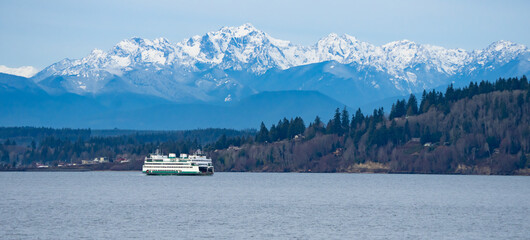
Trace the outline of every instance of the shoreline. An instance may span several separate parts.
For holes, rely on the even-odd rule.
[[[281,171],[217,171],[215,172],[230,173],[316,173],[314,174],[323,173],[350,174],[393,174],[400,175],[398,174],[431,175],[463,175],[486,176],[530,176],[530,170],[528,171],[524,171],[520,173],[510,174],[488,174],[466,173],[431,173],[409,172],[394,172],[390,171],[386,172],[382,171],[351,171],[324,172],[302,171],[291,171],[287,172]],[[1,169],[0,172],[141,172],[141,170],[132,170],[98,169],[79,168],[75,169],[66,169],[50,168],[46,169],[28,168],[24,168],[22,169]]]

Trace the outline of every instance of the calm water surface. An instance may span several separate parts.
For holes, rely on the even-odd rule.
[[[510,176],[463,176],[429,175],[259,173],[217,173],[213,176],[146,176],[138,172],[0,172],[0,239],[195,239],[200,238],[223,239],[271,238],[282,239],[457,239],[530,239],[530,177]]]

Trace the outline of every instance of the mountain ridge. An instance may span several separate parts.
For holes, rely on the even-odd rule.
[[[530,72],[530,52],[526,46],[502,40],[493,43],[481,50],[448,49],[427,44],[418,44],[409,40],[394,41],[380,46],[361,41],[354,37],[346,34],[340,36],[332,33],[310,46],[295,45],[288,41],[276,39],[248,23],[237,27],[224,27],[216,31],[209,32],[201,36],[197,35],[173,44],[163,37],[152,40],[139,38],[124,39],[107,52],[95,48],[87,57],[75,60],[65,59],[47,67],[32,78],[37,83],[54,76],[63,76],[66,81],[61,85],[66,91],[78,94],[97,93],[104,90],[110,79],[122,78],[124,86],[134,92],[143,93],[159,96],[175,102],[181,102],[185,99],[202,102],[222,102],[230,95],[232,99],[237,100],[262,91],[262,89],[249,87],[256,81],[265,81],[262,77],[269,72],[278,70],[282,71],[332,61],[350,67],[357,72],[356,76],[340,76],[351,81],[361,80],[370,83],[376,88],[388,81],[402,95],[456,82],[470,76],[490,77],[487,73],[516,60],[521,66],[507,76],[494,76],[493,79],[499,77],[519,76]],[[372,74],[385,77],[371,78]],[[303,88],[302,84],[291,90]],[[345,104],[355,105],[354,100]],[[482,79],[470,79],[466,82]]]
[[[350,109],[369,108],[384,103],[386,110],[390,99],[399,99],[431,89],[444,89],[451,84],[459,88],[475,81],[522,76],[530,74],[530,52],[526,46],[506,41],[498,41],[481,50],[466,51],[462,49],[451,49],[405,40],[391,42],[380,46],[361,41],[350,35],[328,34],[309,47],[274,38],[249,24],[236,27],[227,27],[173,43],[163,37],[151,40],[136,37],[121,41],[108,51],[96,49],[82,59],[64,59],[49,66],[31,78],[16,77],[8,74],[0,75],[0,95],[7,118],[0,118],[0,123],[11,125],[18,123],[59,127],[64,126],[118,128],[189,128],[214,126],[241,128],[254,126],[258,122],[290,115],[289,108],[308,120],[329,110],[346,106]],[[165,120],[151,119],[160,125],[149,122],[151,112],[159,113],[169,111]],[[183,113],[199,120],[190,121],[180,118]],[[173,126],[169,118],[180,119]],[[213,117],[218,117],[218,122],[207,120]],[[270,96],[269,105],[264,96]]]

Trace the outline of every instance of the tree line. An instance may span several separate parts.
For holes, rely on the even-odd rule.
[[[256,130],[211,129],[204,129],[181,131],[147,131],[113,130],[71,129],[66,128],[61,129],[26,127],[0,127],[0,169],[9,169],[34,166],[38,163],[54,166],[63,163],[81,163],[81,160],[91,160],[97,157],[106,157],[112,161],[118,159],[127,159],[133,161],[141,161],[148,154],[160,149],[166,153],[190,153],[202,148],[204,144],[208,144],[222,136],[233,138],[250,136],[253,138]]]
[[[96,157],[123,158],[139,161],[159,147],[165,152],[189,153],[202,148],[212,157],[217,171],[294,171],[341,172],[372,171],[424,173],[457,173],[512,174],[524,172],[529,167],[530,147],[530,88],[527,77],[500,79],[494,82],[473,82],[462,88],[456,88],[451,85],[444,92],[434,91],[424,91],[419,102],[412,93],[407,99],[396,100],[387,115],[382,107],[375,109],[369,115],[358,109],[351,115],[347,108],[336,108],[332,117],[324,123],[318,115],[307,126],[302,118],[282,119],[268,127],[262,122],[258,130],[205,129],[185,131],[146,131],[36,128],[30,127],[0,127],[0,169],[7,169],[24,166],[33,166],[37,163],[56,165],[62,162],[78,162]]]
[[[530,104],[529,86],[526,76],[519,78],[499,79],[495,82],[473,82],[462,88],[455,88],[450,84],[445,92],[431,91],[424,91],[419,104],[414,95],[410,95],[408,100],[402,99],[396,101],[391,108],[389,115],[385,115],[383,108],[375,109],[372,114],[366,115],[359,109],[351,116],[346,108],[338,109],[326,125],[318,116],[306,128],[302,121],[298,121],[299,129],[304,129],[302,134],[288,134],[289,127],[294,124],[296,118],[289,121],[284,119],[269,129],[262,123],[253,143],[248,142],[242,149],[217,151],[214,155],[218,160],[215,165],[221,170],[239,171],[348,171],[367,162],[379,164],[391,172],[452,173],[481,173],[512,174],[517,171],[528,167],[529,141]],[[276,137],[279,128],[282,137]]]

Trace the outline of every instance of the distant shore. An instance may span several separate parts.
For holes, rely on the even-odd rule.
[[[354,169],[350,169],[346,171],[326,172],[304,171],[291,171],[287,172],[279,171],[225,171],[228,172],[237,172],[260,173],[338,173],[361,174],[413,174],[436,175],[487,175],[510,176],[530,176],[530,170],[526,169],[526,171],[519,171],[513,174],[492,174],[472,172],[466,173],[461,172],[449,173],[442,173],[444,174],[436,173],[410,172],[406,172],[402,171],[401,172],[391,171],[387,169],[356,168]],[[0,169],[0,172],[79,172],[100,171],[133,172],[141,172],[141,169],[94,169],[82,167],[77,168],[22,168],[4,169]]]

